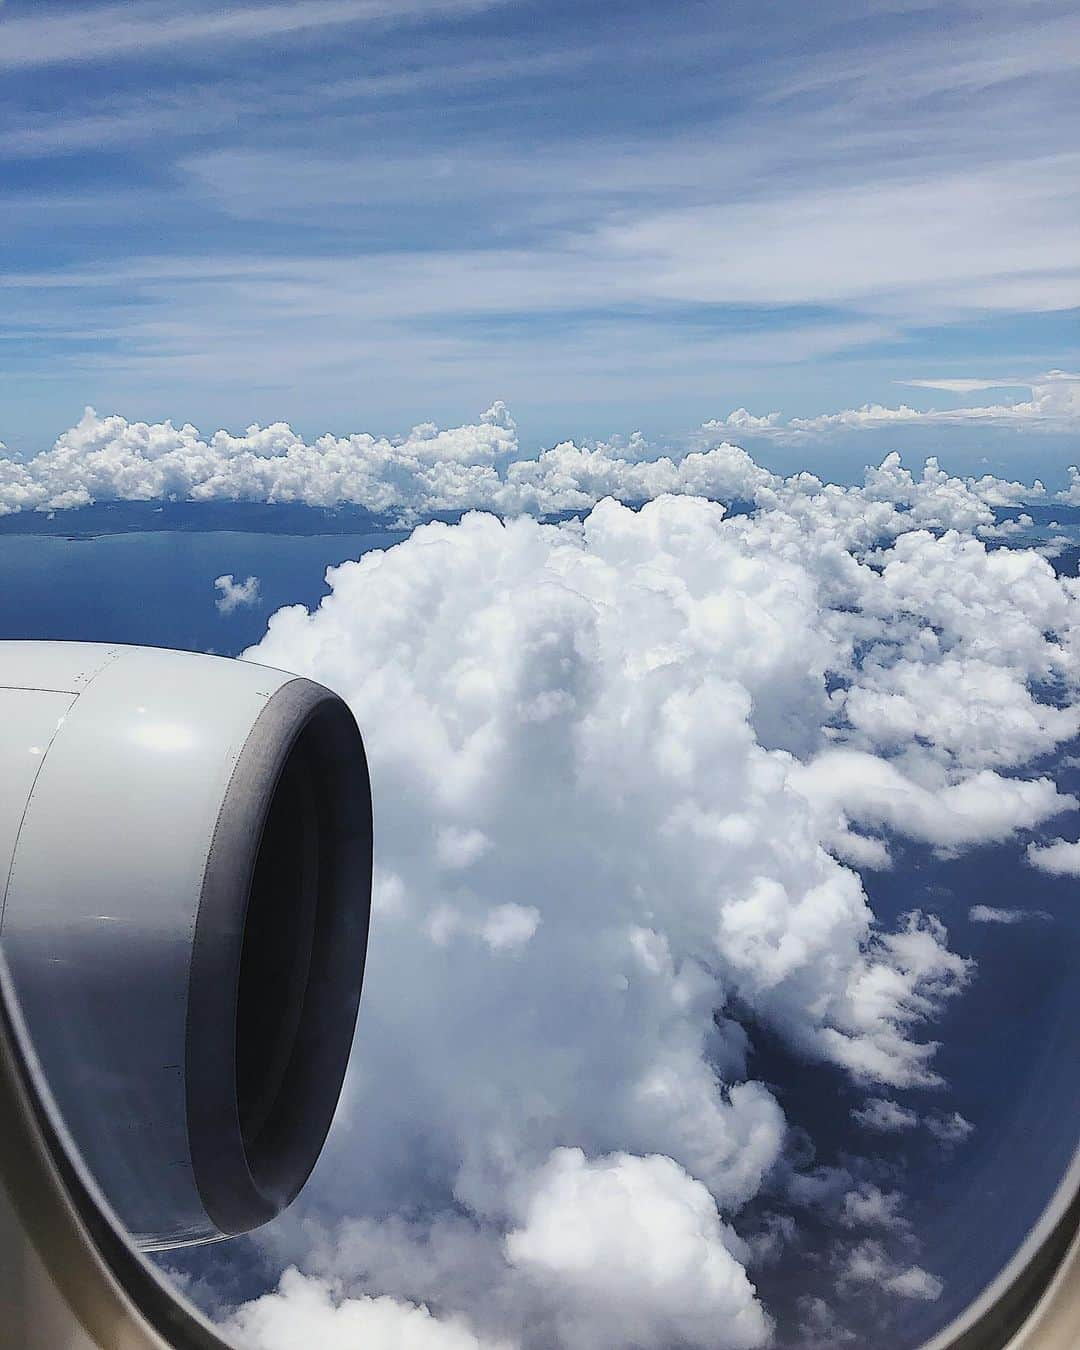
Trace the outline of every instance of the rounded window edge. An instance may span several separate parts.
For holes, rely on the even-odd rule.
[[[919,1350],[1069,1350],[1080,1343],[1080,1152],[1078,1148],[1052,1199],[1009,1263],[977,1298],[949,1327],[921,1346]]]
[[[235,1350],[132,1244],[88,1173],[60,1118],[38,1064],[0,951],[0,1237],[5,1265],[17,1272],[25,1263],[11,1261],[10,1243],[32,1246],[47,1277],[45,1287],[27,1291],[27,1303],[19,1310],[25,1324],[38,1316],[55,1326],[58,1308],[44,1306],[45,1299],[64,1304],[59,1312],[86,1336],[86,1346],[110,1347],[121,1343],[132,1350]],[[1010,1263],[959,1319],[920,1350],[1069,1350],[1080,1339],[1080,1149],[1054,1197]]]
[[[58,1113],[23,1021],[4,958],[0,950],[0,1260],[11,1282],[4,1299],[24,1327],[37,1327],[41,1334],[24,1345],[49,1344],[43,1336],[64,1327],[66,1344],[142,1350],[234,1350],[233,1346],[158,1272],[129,1239],[84,1164]]]

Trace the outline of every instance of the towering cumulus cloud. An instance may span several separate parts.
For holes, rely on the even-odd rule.
[[[320,1343],[449,1347],[757,1347],[771,1343],[772,1317],[753,1287],[755,1263],[793,1232],[790,1220],[774,1223],[768,1242],[739,1217],[780,1176],[804,1196],[836,1192],[838,1288],[896,1299],[936,1299],[939,1277],[914,1265],[899,1196],[842,1178],[799,1177],[783,1109],[768,1086],[747,1076],[748,1027],[766,1028],[805,1061],[835,1065],[864,1090],[867,1143],[918,1122],[901,1094],[938,1083],[932,1018],[974,973],[934,915],[914,911],[889,928],[874,921],[860,874],[888,866],[898,837],[953,854],[979,841],[1017,839],[1076,804],[1049,779],[1023,770],[1080,727],[1074,692],[1080,589],[1033,552],[990,551],[978,536],[994,486],[950,479],[934,465],[916,482],[891,458],[858,489],[827,488],[809,476],[784,482],[744,465],[756,513],[739,517],[696,495],[660,495],[637,511],[605,498],[583,519],[555,526],[475,512],[455,525],[423,524],[406,542],[330,570],[330,593],[316,611],[281,609],[250,658],[307,673],[344,693],[365,731],[376,789],[376,908],[363,1015],[346,1097],[300,1229],[279,1230],[277,1258],[295,1264],[277,1290],[235,1312],[232,1327],[258,1345]],[[818,1299],[805,1315],[820,1329],[833,1315]],[[1056,683],[1052,706],[1035,692]]]

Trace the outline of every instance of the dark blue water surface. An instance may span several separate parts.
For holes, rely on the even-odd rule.
[[[156,531],[93,536],[0,535],[0,637],[133,643],[234,655],[264,636],[268,616],[284,605],[300,603],[311,608],[328,592],[324,579],[327,567],[374,549],[388,547],[406,537],[403,533],[340,535],[271,535],[235,531],[195,532]],[[259,602],[221,615],[216,607],[215,577],[231,573],[239,582],[251,574],[260,579]]]
[[[1075,883],[1047,876],[1026,865],[1018,844],[971,849],[958,859],[942,860],[927,849],[896,843],[894,869],[864,878],[875,910],[884,927],[914,907],[937,913],[949,927],[951,947],[978,962],[970,989],[951,1002],[932,1030],[942,1044],[936,1064],[949,1087],[900,1095],[905,1105],[925,1113],[958,1111],[976,1127],[969,1140],[945,1149],[922,1128],[896,1135],[872,1134],[854,1124],[849,1113],[865,1096],[840,1072],[798,1061],[763,1030],[752,1028],[751,1074],[772,1084],[790,1120],[807,1133],[815,1165],[843,1166],[904,1191],[915,1237],[910,1259],[945,1279],[944,1294],[932,1303],[857,1300],[840,1314],[867,1345],[913,1346],[950,1321],[1007,1261],[1048,1200],[1073,1154],[1080,1117],[1080,914]],[[269,614],[285,604],[315,606],[326,593],[325,568],[404,538],[404,533],[342,533],[339,520],[334,533],[277,533],[181,528],[78,537],[0,532],[0,638],[69,639],[148,644],[234,654],[262,637]],[[780,1262],[753,1272],[766,1305],[790,1328],[797,1324],[796,1299],[810,1290],[836,1299],[829,1253],[835,1238],[810,1213],[798,1215],[800,1236]],[[217,1284],[241,1296],[261,1292],[267,1275],[250,1240],[242,1239],[209,1255],[192,1254],[190,1267],[213,1261]],[[260,600],[226,615],[218,612],[213,579],[223,573],[260,578]],[[1009,925],[972,923],[967,914],[973,904],[1042,912],[1043,917]],[[764,1194],[739,1224],[743,1229],[784,1206],[783,1196]],[[1059,760],[1046,766],[1064,791],[1080,792],[1080,771]]]
[[[917,1346],[954,1320],[1007,1262],[1046,1206],[1076,1150],[1080,1117],[1080,915],[1076,881],[1048,876],[1027,865],[1017,844],[975,847],[957,859],[940,859],[929,849],[893,840],[893,869],[862,876],[875,914],[885,929],[914,907],[939,916],[949,929],[949,947],[977,963],[973,981],[927,1029],[940,1046],[934,1065],[948,1087],[885,1093],[924,1115],[960,1114],[976,1128],[965,1141],[946,1147],[922,1128],[893,1134],[867,1132],[850,1117],[865,1096],[839,1068],[800,1062],[759,1028],[754,1028],[750,1073],[771,1084],[791,1123],[807,1131],[816,1165],[846,1167],[885,1190],[900,1189],[918,1246],[911,1244],[909,1259],[944,1279],[944,1292],[933,1302],[859,1298],[840,1310],[863,1344],[889,1350]],[[801,1239],[778,1266],[755,1271],[755,1280],[767,1306],[791,1326],[797,1319],[794,1302],[809,1290],[835,1302],[835,1272],[826,1256],[836,1235],[810,1213],[798,1214]],[[972,922],[968,909],[977,904],[1035,912],[1041,916],[1013,924]],[[1055,776],[1063,791],[1080,792],[1080,770],[1060,766]],[[771,1205],[766,1192],[754,1206],[765,1213]]]

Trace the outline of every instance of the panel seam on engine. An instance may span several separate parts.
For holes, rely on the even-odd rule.
[[[3,894],[0,898],[0,934],[2,934],[3,923],[10,889],[15,872],[19,846],[29,809],[34,797],[35,790],[46,760],[65,719],[78,700],[79,695],[76,691],[36,690],[32,692],[71,694],[71,700],[64,713],[58,720],[39,759],[19,820],[12,847],[11,857],[5,878]]]
[[[0,689],[25,692],[55,693],[76,696],[82,691],[57,685],[43,686],[5,683],[0,685]]]

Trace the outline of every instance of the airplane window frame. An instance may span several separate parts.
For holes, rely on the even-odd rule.
[[[23,1318],[66,1316],[72,1331],[84,1335],[83,1345],[140,1350],[236,1350],[130,1242],[86,1168],[64,1126],[33,1051],[4,960],[0,952],[0,1246],[8,1268],[28,1269],[39,1261],[46,1278],[34,1291],[35,1305],[22,1307]],[[959,1319],[920,1350],[1065,1350],[1080,1337],[1080,1148],[1052,1200],[1010,1263]],[[10,1248],[20,1244],[29,1260],[12,1263]]]
[[[71,1332],[70,1349],[144,1350],[235,1350],[131,1243],[86,1167],[64,1125],[33,1049],[5,961],[0,951],[0,1262],[11,1274],[13,1288],[4,1291],[0,1274],[0,1310],[22,1292],[21,1321],[64,1325]],[[14,1344],[0,1330],[0,1344]]]

